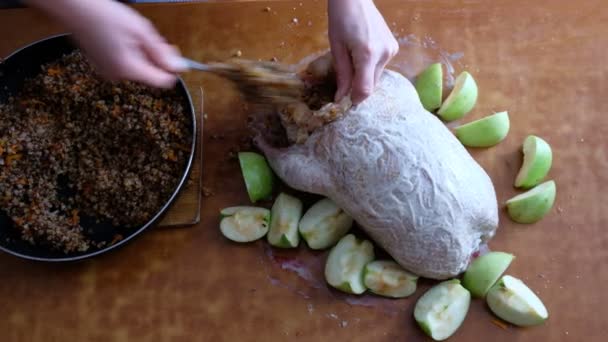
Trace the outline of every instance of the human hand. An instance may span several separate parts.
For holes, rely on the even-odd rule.
[[[60,0],[56,1],[36,0],[30,0],[31,4],[44,10],[66,25],[72,32],[74,38],[93,63],[100,74],[110,80],[120,80],[124,79],[141,82],[150,86],[168,88],[174,86],[177,78],[175,72],[183,71],[184,67],[180,60],[180,53],[165,41],[150,22],[134,10],[127,6],[111,0],[86,1],[78,0]]]
[[[358,104],[368,97],[374,90],[382,72],[390,60],[398,53],[399,45],[382,16],[371,0],[329,0],[328,6],[329,26],[329,39],[334,62],[334,68],[336,72],[338,88],[335,101],[338,101],[350,92],[353,103]]]

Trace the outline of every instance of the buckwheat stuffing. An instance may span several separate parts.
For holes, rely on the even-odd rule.
[[[0,105],[0,206],[11,219],[23,239],[31,243],[67,253],[87,250],[105,243],[90,241],[80,222],[82,217],[90,217],[99,221],[110,222],[117,227],[131,227],[144,224],[161,208],[174,190],[183,172],[190,149],[192,136],[188,120],[179,96],[175,91],[153,89],[131,82],[107,82],[97,76],[84,57],[76,51],[42,67],[41,73],[28,81],[21,92]]]

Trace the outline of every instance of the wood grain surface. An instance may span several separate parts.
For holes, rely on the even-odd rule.
[[[608,44],[608,8],[602,0],[565,1],[376,0],[379,7],[402,43],[400,53],[391,66],[410,77],[436,59],[452,64],[456,73],[468,69],[475,77],[481,90],[477,107],[464,121],[480,118],[495,111],[509,110],[512,128],[506,140],[494,148],[470,151],[493,179],[500,204],[518,192],[511,186],[521,163],[521,144],[527,135],[536,134],[547,140],[554,148],[554,164],[549,177],[557,182],[557,201],[550,215],[535,225],[515,225],[501,209],[500,227],[489,248],[514,253],[517,257],[507,273],[522,279],[541,296],[551,315],[545,325],[525,330],[497,323],[482,301],[475,300],[462,327],[450,341],[603,341],[608,333],[608,296],[603,286],[608,282],[608,186],[608,103],[608,69],[604,63]],[[318,341],[427,341],[411,317],[416,299],[434,282],[422,280],[415,295],[407,299],[387,300],[367,295],[357,298],[328,290],[321,275],[326,253],[312,253],[303,247],[294,251],[272,250],[262,241],[247,245],[230,244],[218,231],[218,210],[229,205],[249,204],[237,162],[229,157],[246,133],[244,105],[231,84],[206,74],[190,73],[183,76],[195,96],[202,85],[205,91],[205,109],[203,183],[215,195],[201,199],[201,222],[189,229],[153,229],[122,249],[92,260],[71,264],[46,264],[29,262],[0,254],[0,328],[2,341]],[[324,1],[279,1],[263,2],[144,5],[135,7],[155,23],[161,32],[187,56],[202,61],[225,59],[240,49],[244,57],[294,63],[328,48]],[[31,10],[0,10],[0,57],[28,42],[62,30]]]

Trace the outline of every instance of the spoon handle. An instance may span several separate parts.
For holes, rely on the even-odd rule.
[[[209,65],[200,63],[190,59],[186,58],[182,58],[184,63],[189,69],[193,69],[201,71],[212,71],[212,69]]]

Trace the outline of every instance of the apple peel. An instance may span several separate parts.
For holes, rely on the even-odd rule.
[[[454,334],[463,322],[468,312],[471,300],[470,292],[463,287],[458,279],[454,279],[442,282],[430,289],[419,298],[416,304],[414,312],[414,318],[423,331],[434,340],[439,341],[445,340]]]
[[[293,248],[297,247],[299,243],[298,225],[302,216],[303,204],[299,199],[285,193],[280,193],[277,197],[271,209],[270,224],[269,230],[267,235],[267,239],[270,244],[276,247],[283,248]]]
[[[544,140],[538,136],[530,135],[524,141],[522,150],[523,150],[524,157],[522,166],[516,177],[514,185],[519,188],[529,189],[537,185],[546,177],[550,170],[552,165],[552,150],[549,144]]]
[[[454,88],[441,106],[437,113],[442,120],[447,121],[453,121],[463,117],[472,110],[476,103],[478,95],[478,87],[472,75],[466,71],[464,71],[456,78]]]
[[[311,249],[317,250],[329,248],[334,245],[349,231],[353,224],[353,219],[328,198],[324,198],[311,206],[306,212],[300,221],[299,226],[299,232]]]
[[[252,203],[256,203],[257,201],[269,198],[272,194],[274,182],[274,175],[264,156],[254,152],[240,152],[238,155],[239,162],[249,198]]]
[[[496,251],[492,251],[473,260],[464,274],[462,283],[464,287],[470,291],[473,297],[480,298],[485,297],[488,291],[496,282],[507,269],[515,257],[514,255],[508,253]]]
[[[506,274],[502,279],[493,286],[488,293],[486,300],[489,307],[494,314],[500,318],[508,322],[521,327],[527,327],[539,325],[546,321],[549,315],[546,308],[538,296],[524,284],[521,280]]]
[[[540,220],[550,211],[554,204],[556,195],[556,185],[553,179],[540,184],[524,193],[518,195],[506,201],[508,213],[511,219],[517,223],[528,224],[534,223]]]
[[[499,143],[504,140],[508,133],[510,128],[510,123],[508,111],[496,113],[478,120],[473,121],[455,128],[455,134],[462,144],[468,147],[490,147]]]
[[[374,251],[373,246],[370,241],[357,239],[353,234],[348,234],[341,239],[331,250],[327,258],[324,273],[326,281],[329,285],[343,292],[354,294],[363,294],[367,289],[363,281],[363,274],[365,266],[374,259]]]
[[[221,212],[220,230],[225,237],[235,242],[243,243],[258,240],[267,234],[269,228],[270,212],[268,209],[255,207],[241,206],[224,208]]]
[[[415,86],[421,102],[423,106],[426,110],[431,112],[437,110],[442,105],[443,85],[443,72],[441,63],[434,63],[429,66],[419,74],[415,82]]]

